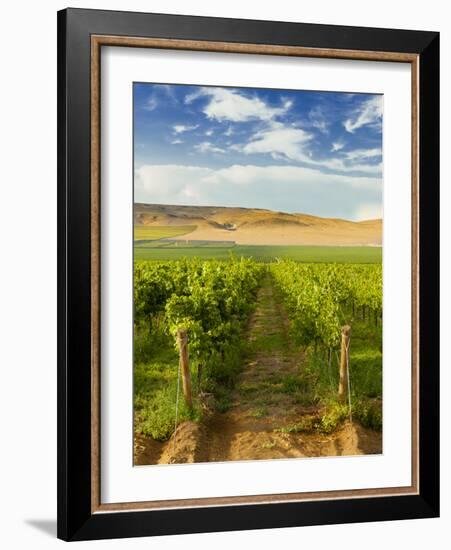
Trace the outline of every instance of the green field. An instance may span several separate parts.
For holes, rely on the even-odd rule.
[[[177,237],[191,232],[196,229],[196,225],[176,226],[154,226],[134,225],[134,239],[136,245],[136,241],[153,241],[161,239]]]
[[[225,260],[229,259],[231,254],[237,257],[251,257],[257,261],[270,262],[278,258],[292,259],[299,262],[316,263],[382,263],[382,247],[348,246],[261,246],[243,245],[227,246],[212,243],[195,246],[184,243],[175,246],[175,243],[166,244],[162,243],[153,243],[149,246],[140,245],[135,242],[134,253],[135,260],[175,260],[185,257],[198,257],[204,259],[220,259]]]

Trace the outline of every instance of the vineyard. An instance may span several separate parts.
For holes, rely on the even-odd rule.
[[[276,282],[284,297],[293,327],[293,331],[296,341],[301,345],[306,346],[312,344],[316,347],[320,346],[330,352],[339,345],[341,327],[352,322],[357,310],[362,311],[362,320],[367,316],[373,317],[376,327],[382,312],[382,270],[380,265],[367,266],[363,265],[328,264],[299,264],[292,261],[282,261],[270,266]]]
[[[135,448],[169,440],[185,424],[203,426],[204,447],[211,446],[210,454],[204,450],[202,460],[215,460],[305,455],[306,438],[319,437],[324,443],[348,419],[366,428],[382,430],[382,269],[380,264],[304,264],[289,260],[281,260],[267,264],[244,258],[232,258],[228,261],[188,259],[173,261],[136,261],[134,275],[134,294],[135,312],[134,365]],[[343,326],[351,327],[346,352],[347,385],[345,399],[339,393]],[[281,450],[288,438],[293,449],[300,448],[299,453]],[[185,338],[186,356],[183,361],[181,338]],[[224,451],[228,433],[230,441]]]

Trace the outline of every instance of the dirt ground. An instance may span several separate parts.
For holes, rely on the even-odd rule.
[[[302,419],[314,418],[319,412],[317,406],[298,404],[295,392],[285,391],[284,384],[302,367],[303,355],[293,350],[288,337],[287,317],[282,304],[268,276],[259,291],[256,308],[250,320],[247,331],[248,354],[246,362],[232,393],[230,408],[225,412],[212,414],[203,426],[189,421],[182,423],[170,440],[164,443],[140,436],[135,439],[135,465],[204,462],[215,462],[247,460],[377,454],[382,453],[382,433],[367,429],[354,422],[347,421],[331,434],[324,434],[316,432],[299,432],[292,429]]]

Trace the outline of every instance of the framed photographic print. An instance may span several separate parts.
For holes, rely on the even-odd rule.
[[[439,33],[90,10],[68,9],[58,13],[58,180],[59,204],[58,537],[74,540],[431,517],[439,514],[438,289]]]

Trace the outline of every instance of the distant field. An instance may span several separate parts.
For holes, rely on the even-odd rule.
[[[134,230],[134,241],[150,241],[168,238],[172,238],[192,232],[196,229],[196,225],[176,226],[155,226],[135,225]]]
[[[134,246],[135,260],[174,260],[186,257],[198,257],[206,259],[222,259],[227,260],[232,254],[238,257],[242,256],[251,257],[258,261],[267,262],[273,261],[277,258],[287,258],[302,262],[313,263],[335,262],[340,263],[382,263],[382,247],[311,246],[289,246],[237,245],[228,247],[223,245],[215,246],[213,243],[196,247],[179,245],[175,246],[171,243],[167,246],[163,246],[160,242],[156,248],[152,242],[152,246]]]
[[[219,241],[215,242],[209,241],[191,241],[173,240],[162,238],[164,239],[148,241],[150,240],[135,241],[135,248],[148,248],[153,249],[157,248],[172,249],[194,249],[198,250],[200,248],[226,248],[231,250],[236,247],[235,243],[224,241]]]

